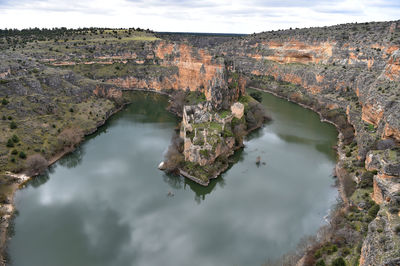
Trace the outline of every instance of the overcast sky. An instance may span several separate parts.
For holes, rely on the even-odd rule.
[[[400,0],[323,0],[317,1],[307,0],[178,0],[0,0],[0,28],[55,27],[133,27],[148,28],[159,31],[198,32],[249,33],[288,28],[319,26],[324,26],[352,22],[383,21],[400,19]]]

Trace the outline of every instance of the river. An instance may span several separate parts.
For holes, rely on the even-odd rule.
[[[157,169],[179,120],[166,111],[167,97],[151,93],[138,92],[133,94],[133,103],[109,119],[106,124],[90,137],[74,152],[66,156],[52,166],[48,173],[33,180],[23,189],[17,191],[15,199],[17,214],[14,223],[14,235],[8,243],[8,253],[13,266],[69,266],[73,265],[92,266],[119,265],[260,265],[269,259],[275,259],[285,253],[294,249],[303,236],[315,234],[319,227],[325,223],[325,217],[337,199],[337,193],[331,173],[337,160],[332,147],[337,142],[337,132],[333,125],[320,122],[318,114],[264,92],[263,103],[273,120],[249,136],[245,142],[245,148],[234,155],[237,162],[224,174],[211,182],[208,187],[203,187],[181,177],[168,176]],[[260,166],[255,163],[258,156],[262,157]]]

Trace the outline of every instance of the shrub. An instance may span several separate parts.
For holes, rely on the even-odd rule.
[[[16,129],[17,127],[17,125],[13,120],[10,124],[10,129]]]
[[[11,139],[13,139],[11,140],[15,143],[18,143],[19,141],[19,140],[18,136],[14,134]]]
[[[7,119],[5,115],[3,115],[2,118],[2,120],[6,120]]]
[[[9,147],[14,147],[14,141],[13,143],[12,139],[8,139],[6,146]]]
[[[261,92],[257,92],[259,91],[250,93],[250,96],[259,102],[262,102],[262,96]]]
[[[396,234],[400,234],[400,225],[397,225],[394,230],[394,231]]]
[[[7,99],[3,98],[2,101],[2,105],[7,105],[9,102]]]
[[[338,250],[338,249],[336,245],[332,245],[330,246],[329,246],[326,248],[327,254],[330,254],[328,255],[332,254]]]
[[[323,260],[318,260],[316,264],[316,266],[326,266],[325,261]]]
[[[341,257],[338,257],[340,258],[335,258],[337,259],[333,260],[331,265],[334,266],[346,266],[345,260]]]
[[[13,163],[17,162],[16,161],[16,159],[15,158],[11,158],[10,162],[11,161]]]
[[[368,212],[368,216],[373,219],[374,219],[379,211],[380,207],[379,205],[375,204],[373,206],[369,208]]]
[[[322,251],[323,250],[319,249],[314,253],[314,258],[316,258],[317,259],[322,257]]]
[[[26,155],[22,150],[19,154],[19,157],[22,159],[26,159],[27,156]]]
[[[225,138],[229,137],[233,137],[234,135],[232,131],[226,128],[225,128],[223,132],[223,135]]]
[[[82,141],[84,135],[82,130],[79,128],[69,128],[65,129],[59,134],[57,138],[60,146],[63,147],[73,147],[77,144]]]
[[[180,138],[178,134],[174,134],[172,137],[171,144],[168,148],[167,152],[164,156],[164,169],[168,172],[174,172],[181,166],[184,161],[184,157],[182,153],[183,144],[183,140]]]
[[[352,153],[351,155],[351,150],[350,150],[346,152],[346,157],[351,157]]]
[[[365,188],[372,187],[373,185],[373,180],[374,172],[372,171],[367,171],[361,175],[360,179],[360,183],[357,185],[361,188]]]
[[[48,165],[48,164],[47,160],[41,155],[39,154],[35,154],[28,157],[25,166],[26,164],[26,168],[29,175],[35,175],[43,173],[46,169]]]
[[[183,111],[183,108],[185,104],[186,98],[186,93],[182,91],[174,91],[171,96],[171,100],[169,108],[171,111],[177,113],[181,115]]]
[[[73,111],[74,113],[74,109],[72,108],[70,108],[69,111],[70,112],[72,113]]]
[[[18,152],[15,148],[14,150],[12,150],[11,154],[15,155],[19,153]]]
[[[348,247],[346,247],[342,249],[342,255],[346,257],[348,255],[352,252],[351,251]]]
[[[204,157],[208,157],[209,155],[209,151],[207,150],[200,150],[200,154]]]

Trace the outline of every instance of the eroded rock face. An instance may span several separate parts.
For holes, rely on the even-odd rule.
[[[376,151],[376,150],[368,152],[365,163],[366,170],[372,171],[376,170],[381,178],[389,178],[400,177],[400,161],[399,157],[400,151],[387,149],[382,151]]]
[[[354,109],[357,114],[361,114],[361,122],[373,124],[377,130],[384,138],[393,138],[400,143],[400,125],[396,122],[400,120],[400,109],[396,100],[399,96],[399,77],[398,73],[400,46],[386,39],[379,39],[375,40],[336,36],[334,31],[326,31],[332,33],[326,37],[326,32],[321,32],[321,37],[312,38],[313,34],[305,35],[300,30],[275,33],[267,33],[257,34],[250,37],[235,41],[230,45],[225,44],[217,48],[218,53],[225,54],[233,63],[235,69],[249,76],[269,76],[278,81],[285,82],[301,86],[313,98],[328,105],[335,105],[344,110],[350,107],[350,114]],[[399,32],[400,22],[394,22],[378,25],[382,35],[390,33],[391,29]],[[356,131],[362,131],[361,125],[355,125]],[[357,103],[360,107],[350,104]]]
[[[360,261],[360,266],[381,265],[390,266],[399,265],[400,259],[399,238],[396,234],[393,225],[390,221],[394,216],[386,211],[388,210],[381,210],[378,214],[377,218],[369,224],[368,229],[368,234],[366,238],[362,247]]]

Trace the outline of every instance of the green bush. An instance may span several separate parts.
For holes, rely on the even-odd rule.
[[[19,141],[19,140],[18,136],[14,134],[11,139],[13,139],[11,140],[15,143],[18,143]]]
[[[229,137],[233,137],[234,135],[232,131],[226,128],[225,128],[223,132],[223,135],[225,138]]]
[[[3,98],[2,101],[2,105],[7,105],[9,102],[7,99]]]
[[[259,102],[262,102],[262,96],[261,92],[257,92],[259,91],[255,92],[251,92],[250,95],[250,96]]]
[[[351,253],[351,251],[348,247],[344,247],[342,250],[342,255],[345,257]]]
[[[318,259],[322,257],[322,251],[323,250],[319,249],[314,253],[314,258]]]
[[[325,261],[323,260],[318,260],[316,264],[316,266],[326,266]]]
[[[372,187],[373,185],[373,176],[375,175],[373,171],[367,171],[361,175],[360,179],[360,183],[357,185],[361,188],[365,188]]]
[[[334,266],[346,266],[345,260],[341,257],[338,257],[340,258],[335,258],[337,259],[333,260],[331,265]]]
[[[346,152],[346,157],[351,157],[352,153],[351,155],[351,150],[350,150]]]
[[[369,123],[367,127],[368,131],[372,132],[376,130],[375,129],[374,125],[370,124]]]
[[[16,161],[16,159],[15,158],[11,158],[10,162],[11,161],[13,163],[17,162]]]
[[[11,154],[15,155],[19,153],[18,152],[15,148],[14,150],[12,150]]]
[[[332,254],[338,250],[337,246],[333,244],[333,245],[326,247],[327,254],[330,254],[328,255]]]
[[[13,120],[10,124],[10,129],[16,129],[17,127],[17,125]]]
[[[26,155],[22,150],[19,154],[19,157],[22,159],[26,159],[27,156]]]
[[[396,234],[400,234],[400,225],[397,225],[394,230]]]
[[[209,151],[207,150],[200,150],[200,154],[205,157],[208,157],[209,155]]]
[[[380,207],[379,205],[375,204],[369,208],[368,212],[368,216],[373,219],[374,219],[379,211]]]
[[[14,141],[13,143],[12,139],[8,139],[6,146],[9,147],[14,147]]]

